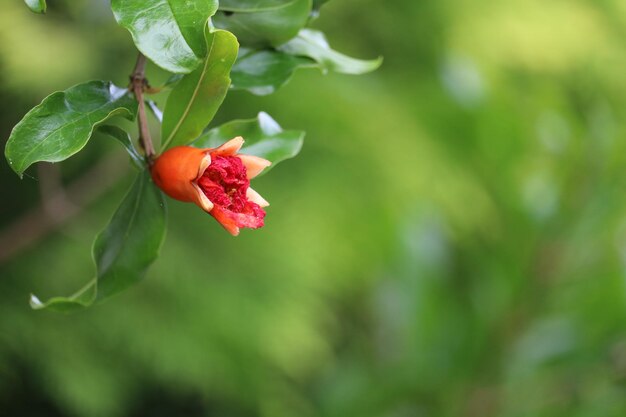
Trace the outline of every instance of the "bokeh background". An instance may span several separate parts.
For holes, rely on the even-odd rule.
[[[2,416],[169,417],[420,417],[471,416],[622,417],[626,414],[626,3],[622,0],[397,0],[392,2],[331,0],[313,26],[325,30],[334,48],[362,58],[386,57],[382,69],[360,78],[302,70],[275,95],[260,98],[244,92],[230,93],[214,124],[266,111],[286,128],[308,131],[303,153],[260,179],[255,186],[271,203],[265,229],[231,238],[214,220],[191,206],[171,201],[168,234],[161,256],[142,283],[99,306],[71,315],[30,311],[27,301],[31,291],[43,297],[71,293],[94,275],[89,247],[95,234],[102,229],[130,183],[132,173],[119,147],[95,137],[84,152],[59,166],[34,168],[21,182],[4,161],[0,165],[0,410]],[[107,0],[51,0],[47,16],[32,15],[20,0],[3,1],[0,17],[0,136],[3,142],[24,113],[49,93],[89,79],[109,79],[124,85],[136,55],[127,32],[115,25]],[[148,74],[155,85],[166,77],[152,65]],[[77,192],[59,199],[60,183]]]

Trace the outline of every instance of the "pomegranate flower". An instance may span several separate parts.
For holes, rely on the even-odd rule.
[[[202,149],[186,146],[180,146],[169,149],[157,158],[151,169],[152,177],[156,185],[172,198],[181,201],[194,203],[211,215],[232,235],[237,236],[241,228],[261,228],[264,224],[265,211],[262,209],[270,204],[250,187],[250,181],[272,163],[259,157],[238,153],[244,141],[242,137],[237,137],[216,148]]]

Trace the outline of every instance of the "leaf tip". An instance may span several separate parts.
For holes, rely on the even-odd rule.
[[[29,303],[31,308],[34,310],[39,310],[44,308],[45,306],[40,300],[38,297],[31,293]]]
[[[282,132],[282,128],[280,126],[268,113],[262,111],[258,113],[257,118],[260,127],[262,131],[266,132],[269,134],[276,134]]]
[[[45,14],[47,9],[47,7],[46,0],[25,0],[25,2],[28,8],[33,12],[39,14]]]
[[[9,156],[5,155],[7,162],[11,169],[17,174],[20,179],[23,179],[23,174],[24,172],[25,171],[20,169],[15,166],[14,162]]]
[[[384,57],[381,55],[377,57],[378,58],[372,60],[372,71],[377,69],[381,67],[384,61]]]

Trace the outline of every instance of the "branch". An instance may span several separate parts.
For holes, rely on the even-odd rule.
[[[37,166],[38,173],[39,187],[43,209],[48,216],[53,220],[67,212],[72,212],[76,208],[72,202],[68,200],[62,181],[60,168],[58,164],[52,164],[42,163]]]
[[[131,88],[139,105],[138,110],[138,122],[140,143],[144,150],[148,163],[151,164],[155,154],[155,150],[152,142],[147,120],[144,99],[144,90],[147,86],[145,75],[146,57],[141,53],[139,53],[133,73],[131,76]]]
[[[60,227],[71,218],[79,214],[84,207],[90,204],[103,194],[122,177],[127,174],[126,170],[120,168],[120,164],[124,162],[123,158],[116,156],[111,156],[103,159],[65,189],[61,188],[47,195],[41,205],[30,210],[14,221],[0,233],[0,264],[10,259]]]

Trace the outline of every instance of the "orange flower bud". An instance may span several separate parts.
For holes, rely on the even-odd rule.
[[[202,149],[186,146],[180,146],[169,149],[157,158],[151,169],[152,177],[156,185],[172,198],[181,201],[194,203],[210,214],[229,232],[235,236],[239,234],[240,228],[261,228],[264,224],[265,211],[262,209],[270,204],[250,187],[250,180],[255,177],[271,164],[271,162],[256,156],[237,154],[245,140],[239,136],[216,148]]]

